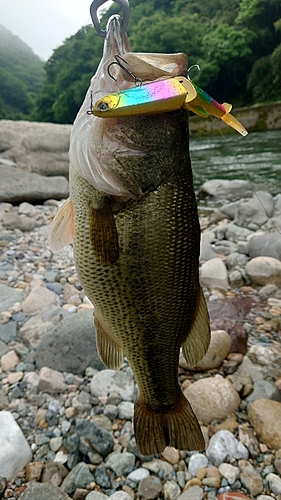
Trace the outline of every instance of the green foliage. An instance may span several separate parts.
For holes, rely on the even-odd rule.
[[[42,89],[44,74],[43,63],[38,56],[35,55],[28,45],[27,45],[3,26],[0,25],[0,118],[13,119],[19,119],[28,118],[30,112],[34,103],[35,95],[39,93]]]
[[[63,45],[56,49],[51,57],[45,65],[46,77],[42,92],[36,102],[35,108],[31,116],[35,120],[63,123],[72,123],[80,107],[86,92],[89,86],[91,78],[95,72],[101,58],[103,45],[103,41],[98,36],[92,26],[87,26],[82,28],[74,35],[68,38]]]
[[[220,102],[227,101],[237,105],[248,105],[254,103],[280,99],[281,77],[281,0],[130,0],[131,10],[130,21],[127,29],[133,51],[144,52],[185,52],[189,58],[189,65],[200,64],[201,72],[193,70],[191,76],[195,82]],[[46,76],[42,90],[35,103],[29,116],[33,119],[63,123],[72,123],[80,107],[92,77],[96,70],[102,55],[103,40],[99,38],[92,26],[85,26],[74,35],[65,40],[64,44],[55,50],[45,65]],[[104,29],[110,14],[121,13],[121,7],[115,2],[102,17],[101,24]],[[34,101],[34,96],[29,95],[30,99],[21,103],[18,113],[24,113]],[[24,83],[28,91],[36,92],[29,85],[35,85],[34,74],[30,69],[29,80],[25,78]],[[3,97],[0,93],[0,111],[2,108]],[[16,77],[22,80],[21,75],[13,73]]]

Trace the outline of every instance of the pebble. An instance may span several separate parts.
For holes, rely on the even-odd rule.
[[[152,500],[158,498],[158,497],[162,490],[162,484],[159,478],[154,476],[150,476],[142,479],[139,484],[138,488],[138,492],[141,498],[145,500]]]
[[[112,454],[106,461],[106,466],[114,471],[117,476],[128,475],[133,470],[135,463],[135,458],[134,454],[128,452],[124,452],[122,453]]]
[[[55,256],[46,247],[47,227],[59,203],[41,206],[22,203],[19,208],[8,204],[6,210],[36,221],[35,229],[23,233],[10,229],[3,229],[0,237],[6,244],[0,258],[0,408],[14,416],[27,441],[30,457],[22,476],[6,487],[5,497],[14,494],[14,488],[22,488],[21,497],[26,493],[39,498],[70,499],[59,487],[68,476],[75,482],[70,496],[75,500],[111,498],[118,500],[136,498],[141,481],[155,478],[160,490],[145,493],[166,499],[186,498],[201,500],[204,492],[207,500],[234,494],[246,499],[241,490],[262,500],[280,495],[276,478],[280,474],[281,444],[278,440],[281,369],[280,332],[281,294],[277,284],[256,285],[245,270],[256,257],[270,257],[278,260],[277,255],[254,255],[254,241],[263,236],[245,240],[246,236],[255,234],[250,216],[247,227],[239,226],[237,216],[240,200],[232,208],[228,205],[231,222],[222,215],[211,223],[211,216],[206,216],[202,238],[213,252],[209,257],[218,261],[231,288],[215,289],[216,283],[210,284],[205,291],[212,322],[212,342],[207,354],[195,370],[190,371],[185,363],[180,370],[180,381],[185,391],[194,391],[194,410],[198,400],[202,410],[207,452],[189,454],[167,447],[159,458],[142,456],[135,444],[132,423],[136,387],[126,360],[119,372],[104,369],[96,351],[91,305],[82,290],[73,265],[73,254],[71,246]],[[217,453],[212,454],[213,441],[222,431],[229,432],[232,438],[219,443],[220,464],[216,462]],[[225,407],[225,400],[215,391],[218,382],[236,401],[235,409]],[[41,370],[46,368],[60,374],[52,382],[43,380]],[[197,454],[205,459],[194,477],[191,472]],[[79,466],[82,462],[89,482],[79,484]],[[45,302],[36,310],[35,291]],[[208,416],[214,400],[217,408],[210,421]],[[198,397],[199,381],[204,389],[204,398]],[[252,469],[240,465],[250,457]],[[214,396],[208,399],[209,386],[214,388]],[[273,242],[274,252],[278,252],[278,245]],[[35,481],[26,488],[26,481]],[[43,308],[50,299],[48,310]],[[13,356],[14,362],[5,365]],[[131,458],[126,463],[126,453]]]
[[[227,457],[231,460],[241,458],[247,459],[249,454],[247,449],[241,442],[236,439],[232,433],[226,430],[221,430],[214,434],[211,438],[208,446],[206,451],[206,455],[213,464],[217,466],[224,462]]]
[[[228,463],[223,463],[219,465],[219,471],[222,476],[226,478],[229,484],[232,485],[236,480],[239,476],[239,468]]]
[[[204,454],[200,453],[195,453],[193,454],[192,454],[189,460],[188,466],[188,470],[191,474],[192,476],[196,476],[198,470],[202,469],[207,467],[208,463],[208,459]]]
[[[166,481],[163,488],[164,498],[166,500],[177,500],[180,494],[180,488],[178,484],[174,481]]]
[[[203,490],[200,486],[194,485],[196,486],[192,486],[178,497],[178,500],[202,500],[203,496]]]
[[[3,371],[8,371],[14,368],[20,361],[19,357],[17,355],[13,349],[6,354],[4,354],[1,358],[1,366]]]
[[[39,390],[44,391],[51,393],[57,393],[64,392],[67,387],[64,382],[64,378],[61,372],[57,371],[58,370],[53,370],[47,367],[43,367],[40,371],[39,376],[39,382],[38,386]]]
[[[95,396],[106,396],[116,391],[124,401],[133,401],[134,395],[134,381],[132,376],[125,373],[121,371],[107,370],[102,370],[94,375],[91,382],[91,393]]]
[[[93,476],[90,472],[88,466],[83,462],[76,465],[70,472],[66,477],[61,485],[61,489],[66,493],[72,493],[73,489],[80,488],[84,488],[94,480]]]
[[[147,477],[149,477],[150,473],[149,473],[148,469],[143,468],[139,468],[132,471],[132,472],[128,474],[127,479],[128,481],[132,481],[138,484],[141,480]]]

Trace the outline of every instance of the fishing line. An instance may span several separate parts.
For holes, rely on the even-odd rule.
[[[281,235],[281,232],[278,227],[275,223],[271,216],[270,217],[261,199],[257,193],[252,182],[249,177],[243,165],[241,164],[237,155],[227,140],[225,136],[215,120],[211,115],[209,115],[213,122],[223,138],[225,143],[236,160],[239,166],[246,178],[248,182],[251,189],[255,195],[269,220],[280,235]]]

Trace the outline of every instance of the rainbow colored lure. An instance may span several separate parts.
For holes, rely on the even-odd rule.
[[[197,94],[193,84],[185,78],[181,77],[174,77],[174,78],[159,80],[110,94],[103,97],[96,101],[93,110],[93,115],[101,117],[108,117],[138,115],[162,113],[179,109],[184,106],[184,103],[194,100]]]
[[[240,133],[241,135],[246,136],[248,132],[238,120],[230,114],[233,105],[226,103],[220,104],[199,87],[188,79],[183,77],[175,77],[171,78],[159,80],[110,94],[98,99],[95,103],[92,111],[95,116],[104,117],[116,117],[162,113],[176,110],[181,108],[188,109],[198,115],[206,118],[210,115],[220,118],[226,123]]]

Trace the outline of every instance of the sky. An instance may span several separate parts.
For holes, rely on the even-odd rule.
[[[92,23],[89,11],[92,0],[0,0],[0,23],[10,30],[14,35],[18,35],[23,41],[29,45],[32,49],[41,59],[46,60],[51,56],[54,49],[61,45],[66,38],[76,33],[81,26]],[[102,6],[103,9],[108,6],[112,2],[109,2]]]

